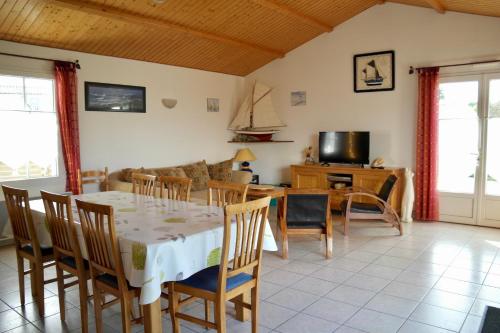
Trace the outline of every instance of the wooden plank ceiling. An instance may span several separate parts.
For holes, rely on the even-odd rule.
[[[152,0],[0,0],[0,39],[24,43],[179,66],[238,75],[246,75],[273,60],[283,56],[288,52],[376,4],[383,3],[383,0],[166,0],[162,3]],[[440,12],[451,10],[500,17],[500,0],[393,0],[397,2],[433,8]]]

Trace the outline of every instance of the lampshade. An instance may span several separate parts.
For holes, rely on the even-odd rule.
[[[257,159],[256,158],[252,151],[248,148],[243,148],[245,149],[239,149],[234,158],[235,161],[240,162],[250,161],[254,161]]]

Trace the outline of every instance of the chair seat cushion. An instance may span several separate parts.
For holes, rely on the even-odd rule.
[[[61,259],[61,262],[75,269],[77,269],[76,262],[75,258],[70,256],[66,256]],[[84,267],[87,271],[89,268],[89,264],[87,260],[83,259]]]
[[[176,282],[179,284],[188,286],[213,292],[216,292],[218,283],[219,265],[217,265],[205,269],[201,271],[182,281]],[[226,284],[226,291],[233,289],[247,282],[252,280],[252,275],[244,273],[237,274],[239,275],[228,278]]]
[[[322,229],[326,228],[326,224],[323,222],[324,223],[312,222],[287,222],[287,228],[292,229],[296,228],[299,229]]]
[[[351,206],[350,212],[353,213],[360,213],[377,214],[381,214],[383,213],[379,206],[375,204],[371,203],[366,203],[356,202],[352,201]],[[346,211],[348,201],[344,199],[341,203],[341,205],[342,211]]]
[[[51,247],[42,247],[40,248],[41,250],[42,256],[48,256],[53,255],[53,248]],[[26,252],[34,256],[34,251],[32,245],[26,245],[22,247],[21,250]]]
[[[110,286],[116,289],[119,289],[117,277],[110,274],[105,273],[96,277],[96,281],[97,280]],[[129,290],[133,289],[133,287],[129,285],[128,280],[127,282],[127,286]]]

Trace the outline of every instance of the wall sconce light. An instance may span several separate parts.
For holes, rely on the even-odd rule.
[[[171,109],[175,107],[177,103],[177,99],[168,98],[164,98],[160,101],[162,101],[162,103],[166,108]]]

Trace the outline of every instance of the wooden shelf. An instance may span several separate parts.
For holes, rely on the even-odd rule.
[[[272,140],[270,141],[226,141],[229,143],[290,143],[295,141],[287,140]]]

